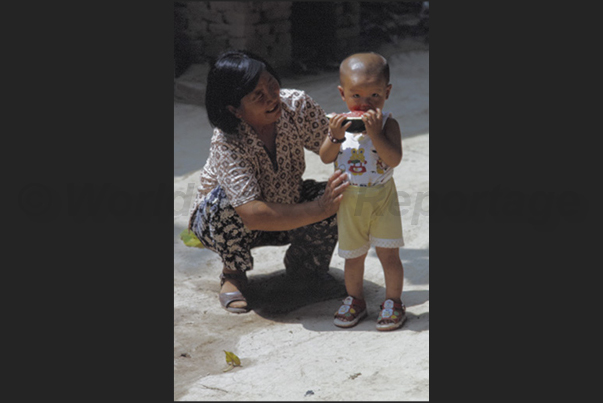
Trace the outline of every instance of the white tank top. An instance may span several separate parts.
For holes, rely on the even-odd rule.
[[[345,132],[345,141],[341,144],[339,153],[335,162],[335,168],[347,173],[351,185],[356,186],[369,187],[385,183],[393,176],[393,169],[385,164],[378,155],[369,136],[362,133],[353,133]],[[391,117],[391,112],[383,112],[383,127],[387,119]]]

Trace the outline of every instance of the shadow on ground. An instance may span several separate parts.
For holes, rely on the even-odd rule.
[[[370,323],[368,327],[361,322],[358,326],[350,329],[341,329],[334,326],[332,322],[333,315],[339,305],[339,301],[347,295],[343,280],[343,270],[330,267],[331,276],[317,285],[299,284],[293,284],[283,270],[267,274],[257,275],[248,277],[250,281],[245,294],[250,308],[258,315],[266,319],[282,323],[301,323],[307,330],[322,331],[374,331],[374,324]],[[365,295],[369,309],[374,315],[378,315],[379,305],[385,293],[384,287],[371,281],[364,279]],[[418,332],[429,329],[429,313],[425,312],[419,315],[407,312],[407,322],[402,329]],[[410,290],[402,292],[402,298],[407,308],[423,304],[429,300],[429,290]],[[302,309],[326,300],[333,303],[318,304],[309,309]]]
[[[341,270],[330,268],[330,274],[326,274],[323,280],[314,284],[292,280],[283,270],[265,274],[250,276],[250,281],[245,293],[250,308],[260,315],[272,319],[298,309],[315,303],[333,299],[344,298],[347,294],[342,278],[344,274]],[[333,272],[339,272],[338,279],[332,276]]]

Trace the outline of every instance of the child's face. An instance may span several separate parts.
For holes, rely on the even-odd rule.
[[[378,108],[383,109],[385,102],[388,98],[393,85],[387,83],[383,77],[378,77],[363,75],[349,75],[342,77],[341,85],[338,88],[343,99],[350,111],[362,111],[375,110]]]

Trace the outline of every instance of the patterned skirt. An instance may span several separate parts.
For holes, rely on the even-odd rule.
[[[193,214],[191,229],[205,247],[217,253],[221,258],[226,269],[233,270],[247,271],[253,269],[253,259],[250,250],[262,246],[273,246],[290,245],[286,252],[284,261],[287,272],[310,275],[317,272],[327,272],[338,237],[336,215],[315,223],[288,231],[268,231],[250,230],[244,226],[242,220],[231,205],[224,191],[221,186],[217,186],[204,197]],[[304,180],[300,203],[315,200],[324,193],[326,182],[317,182],[313,180]]]

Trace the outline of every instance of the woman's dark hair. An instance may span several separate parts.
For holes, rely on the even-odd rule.
[[[228,105],[238,108],[243,97],[253,91],[257,85],[262,71],[266,70],[281,84],[280,78],[274,69],[262,58],[248,51],[235,50],[222,53],[211,66],[207,79],[205,103],[209,121],[213,127],[217,127],[224,132],[232,134],[236,133],[240,120],[233,115],[227,108]]]

